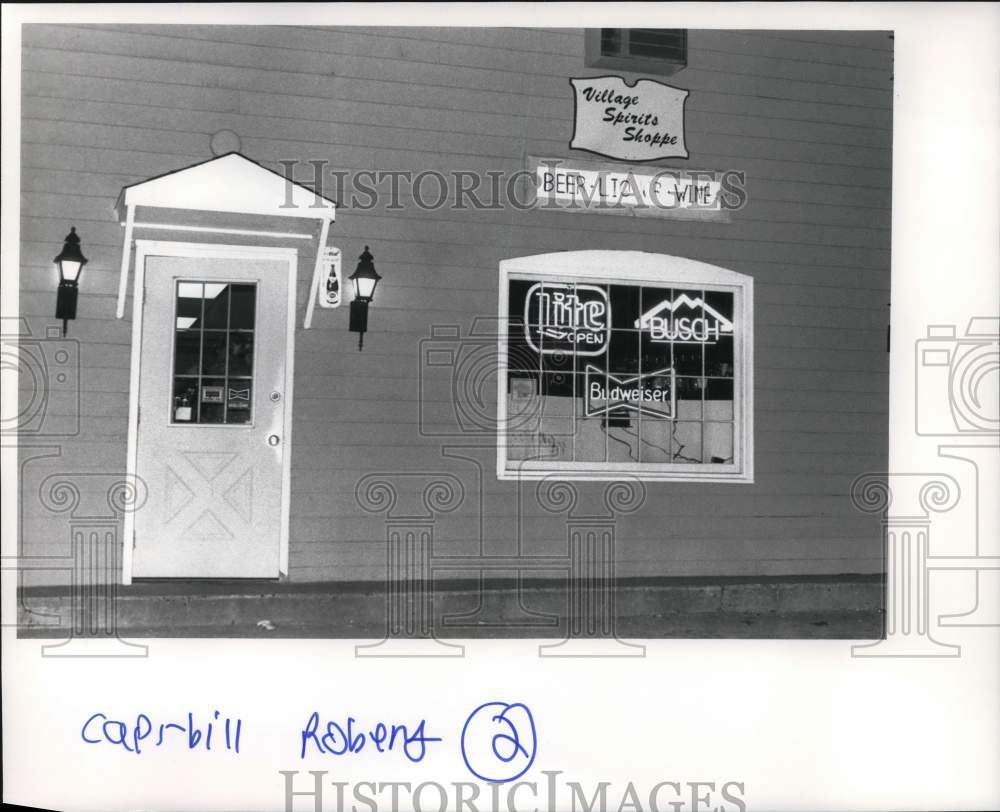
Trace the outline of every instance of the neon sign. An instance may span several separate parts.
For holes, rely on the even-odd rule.
[[[627,378],[619,378],[588,364],[585,379],[585,416],[606,415],[613,411],[630,410],[648,416],[664,419],[674,419],[674,369],[668,368]]]
[[[598,355],[606,351],[610,338],[610,311],[607,293],[603,287],[580,284],[576,285],[541,282],[533,285],[526,294],[524,310],[525,334],[528,345],[535,351],[541,353],[568,353],[580,355]]]
[[[733,335],[733,322],[705,303],[700,296],[692,298],[684,293],[672,300],[664,300],[652,308],[635,321],[635,327],[649,331],[651,340],[659,342],[690,343],[716,343],[722,335]]]

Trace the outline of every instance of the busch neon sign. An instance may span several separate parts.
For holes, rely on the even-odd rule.
[[[580,284],[575,285],[541,282],[533,285],[527,292],[524,309],[525,334],[528,345],[538,353],[574,353],[580,355],[597,355],[606,351],[610,337],[610,311],[606,289],[597,286]]]
[[[635,327],[648,331],[652,341],[682,343],[716,343],[722,335],[733,335],[733,322],[705,303],[701,297],[691,297],[682,293],[673,300],[664,300],[652,308],[635,321]]]

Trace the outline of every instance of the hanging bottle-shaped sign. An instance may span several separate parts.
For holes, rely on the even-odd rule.
[[[323,249],[323,279],[318,289],[318,303],[320,307],[328,309],[339,307],[342,299],[341,251],[333,246]]]

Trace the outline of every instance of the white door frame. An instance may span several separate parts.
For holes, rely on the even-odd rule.
[[[133,293],[133,318],[129,394],[129,416],[127,440],[126,482],[136,483],[140,369],[142,334],[145,298],[145,261],[147,256],[276,260],[288,262],[287,312],[286,317],[285,405],[283,417],[283,442],[286,451],[282,456],[281,485],[282,489],[279,546],[279,575],[288,575],[289,561],[290,476],[293,404],[295,317],[297,272],[297,249],[291,248],[143,240],[135,240],[135,267]],[[122,568],[122,584],[131,584],[135,538],[133,509],[125,509],[124,518]]]

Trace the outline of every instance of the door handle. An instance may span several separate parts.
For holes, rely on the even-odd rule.
[[[279,445],[280,441],[280,437],[276,434],[272,434],[268,436],[267,441],[268,445],[273,447]]]

